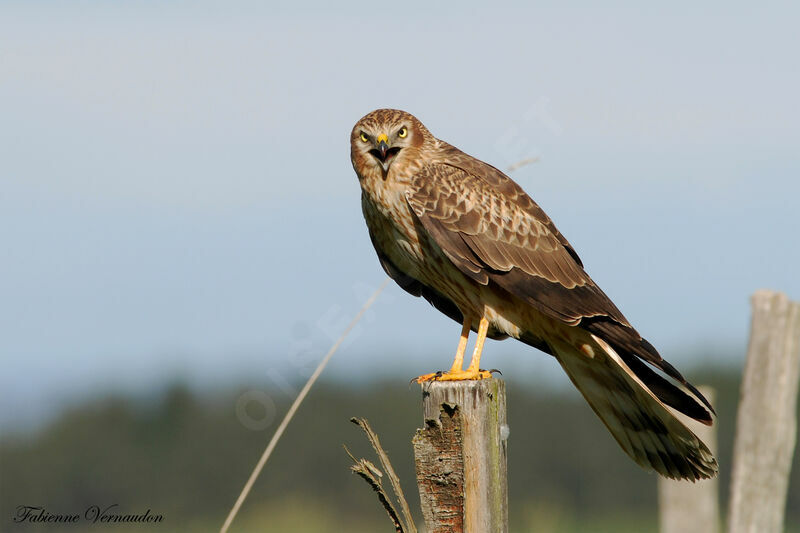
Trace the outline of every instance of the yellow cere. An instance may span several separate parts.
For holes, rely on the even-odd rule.
[[[388,137],[385,133],[379,135],[376,141],[378,143],[382,142],[386,142],[388,145]]]

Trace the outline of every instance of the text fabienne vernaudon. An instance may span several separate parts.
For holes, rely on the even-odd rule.
[[[116,523],[158,523],[163,522],[163,515],[153,513],[148,509],[142,513],[122,513],[117,503],[106,506],[91,505],[82,513],[68,513],[62,514],[50,512],[43,507],[39,506],[19,505],[15,510],[14,522],[47,523],[72,523],[83,522],[111,524]]]

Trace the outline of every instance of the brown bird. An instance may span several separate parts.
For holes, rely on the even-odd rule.
[[[493,167],[434,137],[418,119],[402,110],[379,109],[358,120],[351,133],[351,159],[362,189],[362,207],[371,239],[382,267],[405,291],[424,298],[444,314],[464,325],[451,370],[420,376],[417,381],[483,379],[492,375],[479,367],[485,339],[514,338],[554,356],[626,453],[638,464],[670,478],[700,479],[715,476],[718,463],[704,443],[674,416],[672,408],[709,426],[712,422],[710,403],[632,327],[625,317],[585,271],[577,253],[544,212],[514,181]],[[470,329],[478,334],[470,366],[464,371],[463,360]],[[658,369],[674,381],[665,378],[650,367]]]

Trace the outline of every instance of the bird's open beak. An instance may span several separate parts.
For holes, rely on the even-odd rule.
[[[377,143],[375,148],[369,150],[369,153],[373,155],[377,159],[384,171],[388,171],[389,166],[396,155],[400,152],[401,148],[399,147],[390,147],[388,143],[388,138],[386,134],[382,134],[375,139]]]
[[[383,161],[387,160],[386,159],[386,155],[389,149],[389,147],[387,143],[383,140],[381,140],[378,144],[377,148],[380,154],[380,159]]]
[[[388,138],[386,134],[382,134],[376,139],[378,143],[377,145],[377,149],[379,152],[381,161],[386,161],[386,155],[389,149],[388,142]]]

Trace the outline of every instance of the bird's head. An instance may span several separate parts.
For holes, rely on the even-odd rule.
[[[367,114],[358,121],[351,132],[351,157],[354,168],[359,175],[380,170],[380,174],[385,178],[389,171],[390,167],[398,161],[414,156],[422,145],[429,134],[423,125],[412,115],[404,111],[389,109],[380,109]]]

